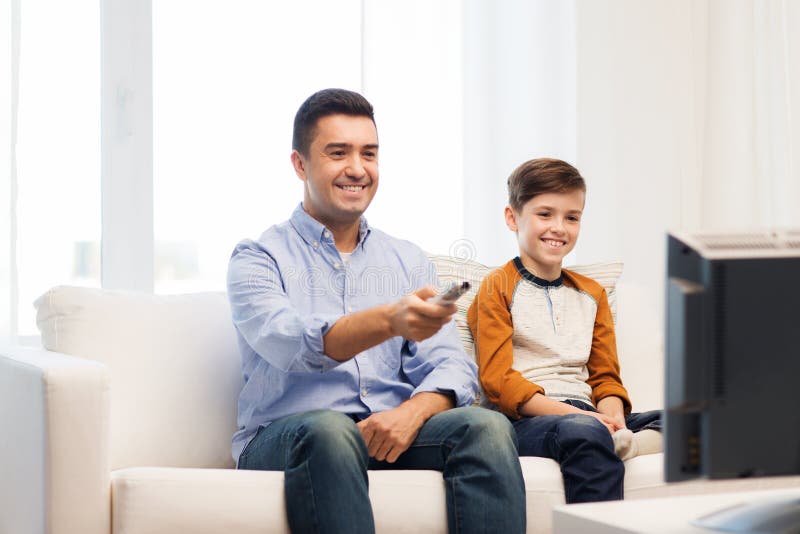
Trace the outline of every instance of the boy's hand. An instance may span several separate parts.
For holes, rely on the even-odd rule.
[[[626,428],[623,404],[621,398],[614,396],[610,396],[602,399],[597,403],[597,411],[613,419],[619,428]]]
[[[609,431],[612,435],[618,430],[625,427],[624,422],[621,426],[618,422],[614,417],[604,414],[596,412],[590,411],[583,411],[584,414],[594,417],[604,424]]]
[[[435,304],[427,302],[427,299],[435,295],[435,291],[430,285],[420,289],[414,293],[403,298],[394,304],[390,319],[390,324],[393,335],[400,336],[411,341],[422,341],[436,334],[443,325],[450,321],[452,316],[457,310],[455,304]]]

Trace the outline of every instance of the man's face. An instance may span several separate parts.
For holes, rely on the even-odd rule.
[[[585,193],[579,189],[563,193],[548,193],[537,195],[525,203],[519,213],[509,207],[506,208],[506,221],[509,228],[516,233],[520,250],[520,258],[525,266],[536,275],[547,280],[553,280],[560,276],[563,258],[574,248],[579,234],[582,211],[584,207]]]
[[[310,215],[330,228],[334,228],[357,221],[367,208],[375,194],[378,184],[378,142],[375,124],[369,117],[336,114],[323,117],[317,121],[315,135],[309,147],[307,155],[302,155],[296,149],[292,154],[292,161],[299,178],[305,182],[303,206]]]

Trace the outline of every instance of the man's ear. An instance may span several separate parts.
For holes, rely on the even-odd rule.
[[[513,210],[510,206],[506,206],[504,212],[506,222],[507,226],[511,231],[516,232],[518,231],[518,228],[516,220],[516,215]]]
[[[295,171],[297,175],[301,180],[306,181],[305,161],[302,155],[299,151],[295,149],[291,154],[291,161]]]

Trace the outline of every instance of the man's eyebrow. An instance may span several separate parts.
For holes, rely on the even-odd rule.
[[[333,142],[327,144],[324,148],[325,151],[333,149],[341,149],[345,148],[349,149],[353,147],[352,143],[338,142]],[[378,144],[368,144],[361,147],[364,149],[373,150],[377,150],[379,146]]]
[[[324,148],[326,151],[331,149],[340,148],[351,148],[352,144],[341,142],[339,143],[328,143]]]

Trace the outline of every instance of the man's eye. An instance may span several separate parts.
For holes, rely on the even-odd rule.
[[[336,157],[343,157],[345,154],[346,153],[342,150],[338,150],[331,152],[331,156]]]
[[[363,153],[363,156],[368,159],[375,159],[377,156],[378,155],[374,152],[368,151]]]

